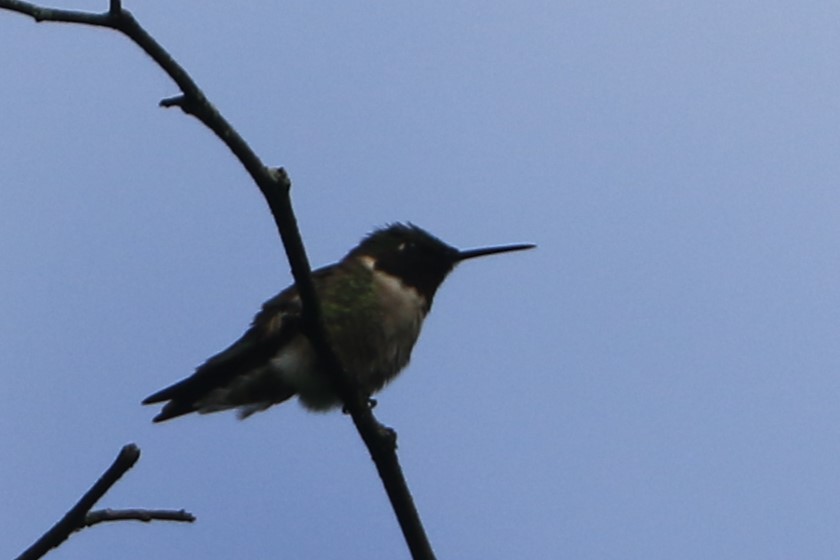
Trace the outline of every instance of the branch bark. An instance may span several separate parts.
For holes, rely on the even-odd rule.
[[[28,15],[38,22],[59,22],[83,24],[113,29],[126,35],[160,66],[180,88],[181,95],[160,101],[161,107],[178,107],[204,124],[226,145],[251,176],[267,202],[280,235],[303,306],[304,321],[312,343],[329,373],[374,462],[413,558],[418,559],[434,559],[434,555],[401,469],[396,452],[396,432],[377,421],[370,409],[367,397],[343,369],[331,347],[322,322],[321,310],[311,277],[311,269],[293,211],[289,192],[292,184],[284,169],[266,167],[248,144],[221,114],[187,73],[156,40],[143,29],[130,12],[122,8],[120,0],[110,0],[108,12],[100,14],[46,8],[18,0],[0,0],[0,8]]]

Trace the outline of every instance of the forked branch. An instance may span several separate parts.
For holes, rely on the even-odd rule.
[[[162,510],[104,510],[97,512],[89,512],[92,508],[128,470],[132,468],[139,458],[140,450],[135,444],[128,444],[122,448],[114,462],[72,508],[54,525],[15,560],[34,560],[40,558],[52,549],[59,546],[74,532],[103,521],[133,519],[145,521],[160,520],[191,522],[195,519],[193,515],[183,510],[176,511]],[[120,512],[129,512],[133,515],[114,515]],[[102,511],[112,513],[103,515]]]

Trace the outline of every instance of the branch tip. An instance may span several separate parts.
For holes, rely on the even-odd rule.
[[[133,443],[126,444],[121,450],[119,457],[121,457],[126,461],[130,460],[132,464],[136,462],[139,458],[141,453],[139,447]]]

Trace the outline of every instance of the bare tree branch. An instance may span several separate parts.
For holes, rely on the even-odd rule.
[[[148,34],[118,0],[111,0],[108,12],[100,14],[48,9],[17,0],[0,0],[0,7],[31,16],[38,22],[47,21],[84,24],[114,29],[128,36],[172,78],[181,90],[181,95],[161,101],[162,107],[179,107],[186,113],[194,116],[217,135],[247,170],[265,198],[280,234],[303,305],[303,318],[308,335],[345,404],[376,466],[413,557],[417,559],[433,559],[434,555],[401,469],[396,453],[396,433],[378,422],[369,408],[367,397],[343,369],[331,347],[321,319],[321,310],[311,278],[311,269],[292,208],[289,192],[291,187],[290,179],[282,168],[272,169],[266,167],[246,142],[210,102],[188,74],[157,41]]]
[[[85,515],[93,506],[139,459],[140,451],[135,444],[129,444],[123,447],[113,464],[106,471],[70,510],[49,530],[28,549],[17,558],[17,560],[29,560],[40,558],[50,550],[58,546],[68,538],[70,534],[80,527],[84,523]]]
[[[86,514],[82,525],[76,529],[77,531],[103,522],[134,520],[148,523],[154,520],[160,520],[182,522],[195,522],[195,516],[184,510],[160,510],[138,509],[104,509],[100,510],[91,511]]]
[[[100,522],[121,519],[141,519],[137,516],[131,517],[125,516],[121,518],[116,516],[120,511],[112,512],[110,517],[102,512],[88,512],[95,504],[136,463],[140,456],[140,449],[132,443],[123,447],[114,462],[82,497],[59,521],[15,560],[34,560],[40,558],[52,549],[59,546],[74,532]],[[140,520],[163,519],[177,521],[193,521],[195,517],[184,511],[172,512],[149,510],[146,518]],[[145,510],[127,510],[139,514]],[[106,514],[111,510],[104,510]]]

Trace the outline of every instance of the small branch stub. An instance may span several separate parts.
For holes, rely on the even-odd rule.
[[[290,192],[292,184],[289,175],[283,167],[277,167],[275,168],[268,168],[268,172],[271,177],[278,185],[282,187],[285,192]]]

